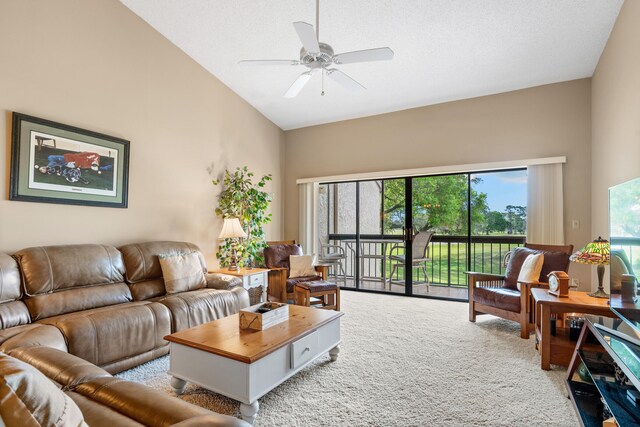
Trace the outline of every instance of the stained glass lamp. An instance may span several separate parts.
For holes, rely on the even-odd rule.
[[[571,261],[583,264],[597,265],[598,283],[598,289],[594,292],[587,295],[598,298],[609,298],[609,296],[604,290],[603,286],[604,266],[609,264],[610,256],[610,245],[609,241],[605,240],[600,237],[597,239],[589,243],[583,248],[573,254],[570,258]]]

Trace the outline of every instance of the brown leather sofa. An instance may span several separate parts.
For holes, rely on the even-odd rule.
[[[157,255],[169,253],[198,252],[204,272],[207,266],[196,245],[179,242],[150,242],[125,246],[119,250],[109,245],[74,245],[27,248],[15,253],[14,258],[0,253],[0,351],[34,366],[62,388],[79,405],[89,425],[171,425],[196,416],[215,417],[199,425],[247,425],[234,418],[218,415],[140,385],[113,378],[111,374],[125,370],[168,353],[168,343],[162,338],[172,332],[232,314],[249,305],[248,294],[234,278],[217,275],[206,275],[207,288],[167,296]]]

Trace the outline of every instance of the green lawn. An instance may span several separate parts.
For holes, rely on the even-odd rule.
[[[431,242],[430,247],[430,255],[431,261],[427,261],[427,272],[430,277],[430,283],[449,283],[453,286],[467,287],[465,271],[469,270],[467,266],[467,243],[461,243]],[[488,244],[472,243],[471,271],[475,271],[499,274],[504,274],[503,260],[505,253],[519,245],[511,244]],[[413,280],[417,282],[424,281],[423,272],[417,268],[413,268]],[[404,276],[404,268],[398,268],[398,277],[393,279],[401,280]],[[388,260],[386,270],[390,272],[391,265]],[[450,246],[450,260],[448,255]]]

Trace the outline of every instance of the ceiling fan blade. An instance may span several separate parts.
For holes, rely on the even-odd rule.
[[[339,70],[335,69],[327,69],[327,75],[342,86],[348,89],[355,90],[365,90],[366,88],[362,85],[344,73]]]
[[[379,48],[355,51],[334,55],[333,60],[335,64],[344,64],[373,61],[390,60],[394,58],[394,51],[387,47]]]
[[[316,72],[315,69],[301,74],[293,83],[284,95],[285,98],[293,98],[297,96],[302,89]]]
[[[298,21],[300,22],[294,22],[293,24],[303,46],[306,51],[312,53],[319,53],[320,49],[318,41],[313,25],[304,22]]]
[[[239,65],[248,66],[276,65],[289,65],[291,66],[300,64],[300,62],[296,60],[242,60],[238,62]]]

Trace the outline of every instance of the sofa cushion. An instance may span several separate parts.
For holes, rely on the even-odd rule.
[[[126,245],[120,248],[126,268],[126,279],[129,284],[163,277],[159,259],[159,254],[179,254],[183,253],[196,252],[199,256],[203,271],[206,271],[206,263],[198,247],[194,244],[186,242],[156,241],[158,242],[149,242]]]
[[[520,293],[519,291],[506,288],[493,288],[477,287],[473,289],[473,301],[482,304],[498,308],[519,314],[521,306]]]
[[[0,415],[4,424],[10,426],[38,427],[43,426],[86,426],[81,412],[77,405],[38,370],[26,363],[4,354],[0,354]]]
[[[67,340],[69,353],[77,356],[99,366],[105,366],[117,361],[147,352],[166,345],[163,337],[171,332],[171,318],[169,310],[161,304],[149,302],[133,302],[124,304],[71,313],[42,320],[38,323],[50,324],[61,330]]]
[[[92,400],[80,394],[70,391],[65,392],[77,405],[80,409],[87,424],[92,427],[146,427],[146,426],[114,410],[107,406]]]
[[[33,321],[61,314],[122,303],[132,300],[130,291],[124,283],[124,266],[120,252],[111,245],[66,245],[28,248],[18,251],[15,255],[23,275],[26,297],[25,301]]]
[[[189,418],[205,415],[213,415],[210,411],[175,398],[161,391],[149,388],[140,384],[115,378],[100,378],[78,385],[73,391],[96,402],[104,405],[142,424],[150,426],[169,426]],[[223,419],[228,418],[219,414]]]
[[[18,265],[12,257],[4,253],[0,253],[0,303],[3,303],[18,300],[22,296],[20,275]]]
[[[86,244],[84,245],[66,245],[28,248],[18,251],[15,255],[23,274],[26,294],[30,296],[49,293],[73,288],[124,282],[124,265],[121,254],[114,246]]]
[[[111,375],[103,369],[85,360],[63,351],[43,346],[37,347],[25,347],[15,349],[9,352],[10,356],[23,361],[36,368],[50,379],[64,388],[71,388],[82,383],[96,378],[107,377],[111,377]]]
[[[510,289],[517,290],[517,281],[519,273],[524,262],[528,255],[541,253],[545,256],[540,275],[540,282],[548,283],[548,274],[552,271],[567,271],[569,266],[569,254],[561,252],[551,251],[544,251],[536,250],[524,247],[518,247],[513,250],[506,268],[505,275],[504,286]]]
[[[0,351],[4,352],[8,352],[13,349],[24,347],[44,346],[57,349],[66,352],[67,346],[65,338],[59,329],[53,326],[40,324],[30,324],[11,328],[0,331]]]
[[[236,287],[230,291],[224,290],[208,289],[203,289],[160,297],[154,300],[165,305],[171,312],[172,316],[172,332],[176,332],[234,314],[241,309],[250,306],[248,293],[243,287]]]
[[[202,267],[199,260],[198,254],[195,252],[165,256],[160,254],[159,259],[165,285],[166,294],[173,294],[195,290],[203,288],[207,285]]]
[[[31,321],[30,314],[26,304],[22,301],[12,301],[0,304],[0,329],[4,329],[22,325],[28,325]]]
[[[25,325],[31,322],[27,306],[20,299],[22,295],[20,274],[17,262],[10,256],[0,252],[0,329],[8,328],[21,325]]]
[[[139,301],[161,296],[165,294],[165,289],[162,272],[158,256],[161,254],[178,254],[183,253],[196,252],[202,266],[203,272],[206,272],[206,263],[198,247],[192,243],[184,242],[157,241],[155,242],[148,242],[125,245],[120,248],[126,268],[126,282],[129,284],[134,300]]]
[[[274,244],[266,247],[263,252],[267,268],[289,268],[289,257],[292,255],[304,255],[301,246],[297,244]]]
[[[42,295],[27,297],[25,302],[30,314],[32,321],[36,321],[54,316],[102,307],[126,303],[132,300],[131,294],[126,284],[122,283],[112,284],[79,288],[71,290]]]

